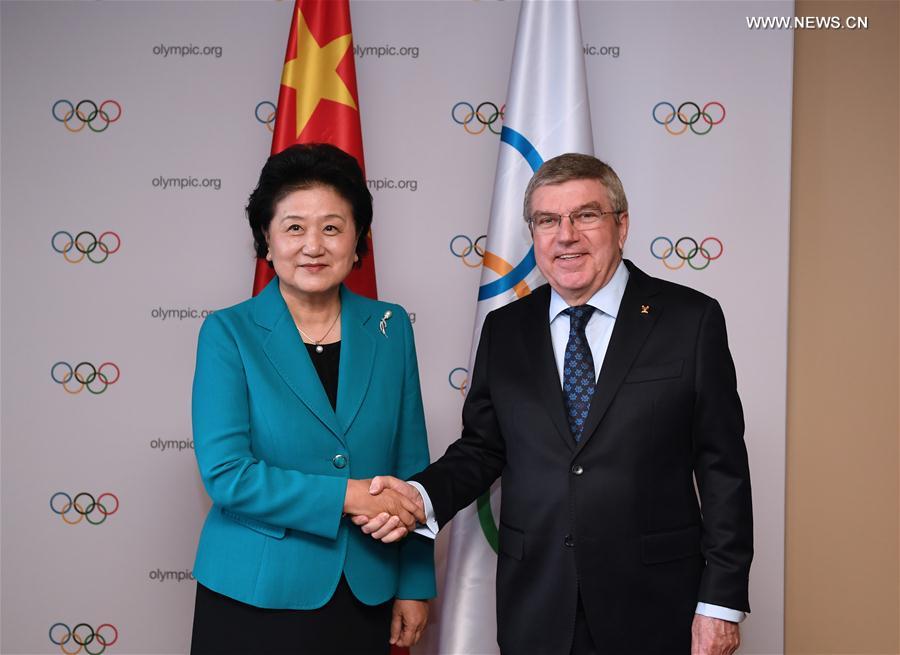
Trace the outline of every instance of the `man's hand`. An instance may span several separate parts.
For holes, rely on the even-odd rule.
[[[414,529],[404,525],[397,516],[392,516],[386,512],[378,515],[355,515],[352,520],[357,525],[361,527],[363,532],[385,543],[391,543],[403,538]],[[377,476],[370,482],[369,493],[374,496],[379,496],[389,492],[399,494],[415,506],[414,516],[419,523],[425,523],[425,515],[424,502],[418,491],[411,485],[393,476]]]
[[[420,514],[424,520],[424,513],[414,501],[392,489],[380,489],[377,494],[370,493],[370,484],[368,480],[348,480],[343,511],[354,516],[354,522],[358,524],[356,518],[360,516],[372,517],[384,523],[392,525],[391,531],[398,533],[395,540],[400,538],[415,528],[417,518]]]
[[[428,601],[395,599],[393,606],[390,639],[390,644],[400,647],[410,647],[416,644],[419,640],[427,622],[429,607]]]
[[[692,640],[691,655],[731,655],[736,652],[740,644],[740,628],[738,623],[723,620],[705,616],[700,614],[695,614],[692,625]]]

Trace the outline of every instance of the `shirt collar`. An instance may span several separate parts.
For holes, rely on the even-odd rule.
[[[601,288],[585,303],[615,319],[624,294],[629,276],[627,268],[621,259],[619,264],[613,276],[607,284]],[[569,306],[556,290],[551,288],[551,295],[549,307],[549,317],[550,323]]]

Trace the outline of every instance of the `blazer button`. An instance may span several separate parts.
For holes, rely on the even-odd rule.
[[[574,547],[575,544],[574,539],[571,535],[566,535],[564,539],[564,545],[569,548]]]
[[[338,469],[342,469],[346,467],[347,463],[347,457],[342,454],[338,454],[333,457],[332,462],[334,467]]]
[[[582,466],[578,464],[577,464],[572,467],[571,471],[574,475],[579,476],[583,474],[584,470]]]

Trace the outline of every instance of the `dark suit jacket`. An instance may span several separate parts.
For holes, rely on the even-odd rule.
[[[626,261],[630,275],[580,444],[574,442],[567,424],[561,387],[552,350],[548,318],[550,290],[546,284],[527,297],[490,313],[485,320],[463,413],[462,437],[448,448],[446,454],[414,478],[426,488],[441,526],[483,493],[502,475],[497,591],[498,642],[505,654],[569,653],[579,588],[593,638],[603,653],[689,653],[691,624],[697,600],[748,612],[748,576],[752,553],[752,508],[742,411],[721,308],[716,301],[691,289],[650,277]]]

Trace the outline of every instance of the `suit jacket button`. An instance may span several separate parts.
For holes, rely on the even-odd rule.
[[[574,539],[571,535],[566,535],[564,539],[564,545],[569,548],[574,547],[575,544]]]
[[[579,476],[583,474],[584,470],[582,466],[578,464],[576,464],[572,467],[571,471],[574,475]]]
[[[342,454],[338,454],[333,457],[332,462],[334,467],[338,469],[343,469],[347,464],[347,457]]]

